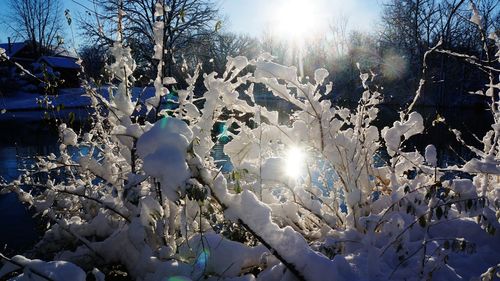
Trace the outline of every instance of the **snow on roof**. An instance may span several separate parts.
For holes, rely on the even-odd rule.
[[[77,69],[80,69],[80,65],[77,64],[75,59],[66,57],[41,56],[38,62],[45,61],[50,67],[55,68]]]
[[[12,57],[15,56],[16,53],[23,49],[24,46],[26,46],[26,42],[16,42],[10,44],[10,52],[9,49],[9,44],[7,43],[0,43],[0,48],[5,49],[5,53],[8,57]]]
[[[0,43],[0,48],[5,49],[6,52],[5,52],[8,57],[12,57],[14,56],[28,44],[26,41],[24,42],[15,42],[10,44],[10,49],[11,51],[9,53],[9,43]],[[58,57],[66,57],[76,59],[74,60],[78,59],[78,55],[73,51],[71,51],[67,49],[62,46],[58,45],[59,46],[52,46],[54,55]]]
[[[73,58],[76,59],[78,58],[78,55],[73,51],[67,49],[62,46],[58,46],[54,48],[54,52],[56,56]]]

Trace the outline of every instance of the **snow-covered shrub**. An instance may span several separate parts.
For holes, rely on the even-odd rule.
[[[82,269],[102,281],[102,272],[110,265],[121,265],[134,280],[371,280],[462,280],[474,277],[489,281],[498,271],[500,196],[500,115],[498,99],[494,97],[492,107],[495,123],[483,139],[483,150],[470,147],[478,156],[462,166],[437,167],[435,147],[430,143],[424,152],[403,148],[405,141],[425,130],[420,113],[404,111],[391,127],[378,128],[372,124],[377,117],[382,94],[366,87],[358,106],[353,110],[336,107],[321,98],[332,90],[332,84],[324,80],[329,74],[324,68],[316,70],[313,81],[304,82],[298,78],[296,68],[275,64],[267,53],[251,61],[244,57],[229,57],[224,74],[203,74],[205,92],[201,98],[194,97],[194,85],[200,75],[198,67],[187,80],[188,88],[178,91],[178,107],[162,109],[162,101],[169,90],[165,86],[176,82],[173,78],[163,77],[161,60],[155,83],[156,95],[144,102],[130,99],[135,65],[128,48],[117,42],[112,51],[116,61],[108,67],[120,84],[110,94],[109,101],[88,85],[86,89],[96,111],[90,131],[78,134],[64,124],[60,126],[60,155],[40,156],[35,172],[29,172],[4,187],[18,194],[20,200],[34,207],[49,223],[47,232],[29,255],[58,262],[32,261],[20,256],[7,260],[0,274],[24,267],[20,280],[38,280],[37,272],[56,280],[65,280],[71,272],[80,281]],[[296,109],[288,124],[279,124],[278,113],[255,104],[254,84],[263,84],[274,95],[289,102]],[[226,175],[218,167],[210,152],[215,144],[214,127],[222,120],[225,130],[219,135],[230,138],[224,149],[235,168]],[[384,149],[389,153],[385,163],[376,162],[374,157]],[[361,83],[366,86],[371,74],[361,73]],[[38,191],[31,193],[21,189],[26,184]],[[445,181],[443,175],[451,173],[454,178]],[[498,85],[492,94],[498,98]],[[194,104],[198,101],[204,102],[201,108]]]

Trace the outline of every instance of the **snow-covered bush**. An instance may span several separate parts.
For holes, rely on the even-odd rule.
[[[84,280],[84,271],[103,281],[103,272],[112,265],[121,265],[134,280],[362,280],[470,280],[492,280],[499,270],[500,162],[500,115],[498,100],[498,84],[492,85],[494,125],[484,137],[482,149],[470,147],[478,156],[461,166],[437,167],[435,147],[431,144],[423,152],[404,148],[405,141],[425,130],[420,113],[404,111],[391,127],[378,128],[372,124],[377,117],[382,94],[366,88],[355,110],[336,107],[321,97],[332,91],[332,84],[324,80],[329,74],[324,68],[316,70],[313,81],[298,79],[296,68],[275,64],[267,53],[249,61],[246,57],[229,57],[224,74],[203,74],[205,90],[201,98],[194,96],[195,81],[200,77],[199,68],[187,79],[188,87],[178,91],[178,107],[163,109],[161,104],[175,79],[162,76],[162,62],[155,83],[156,95],[144,102],[130,99],[135,65],[128,48],[117,42],[112,50],[115,61],[108,69],[120,83],[110,94],[109,101],[88,85],[86,89],[96,111],[90,131],[78,134],[64,124],[59,127],[60,137],[59,155],[40,156],[35,170],[4,186],[48,220],[47,232],[29,255],[58,262],[45,262],[18,256],[6,260],[1,275],[23,267],[23,273],[13,280],[36,280],[47,278],[54,280]],[[279,124],[278,113],[254,103],[254,84],[262,84],[274,95],[289,102],[295,109],[288,124]],[[223,150],[230,158],[234,169],[226,174],[219,168],[210,153],[218,138],[223,136],[229,139]],[[389,155],[384,163],[376,162],[374,156],[385,150]],[[214,126],[224,121],[224,130],[214,139]],[[366,86],[371,74],[361,73],[361,82]],[[26,185],[34,187],[31,193],[21,189]],[[159,43],[154,50],[163,49]]]

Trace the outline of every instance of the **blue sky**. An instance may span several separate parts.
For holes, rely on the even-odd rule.
[[[270,25],[272,25],[272,20],[278,10],[286,6],[288,0],[220,0],[219,3],[222,11],[228,16],[229,22],[229,30],[242,33],[258,36]],[[342,15],[349,19],[349,25],[353,28],[367,31],[372,29],[373,25],[380,17],[382,6],[382,0],[301,0],[306,5],[316,6],[316,9],[320,11],[318,16],[324,20],[328,21],[337,18]]]
[[[222,13],[228,21],[224,27],[224,30],[239,33],[243,33],[254,36],[259,36],[267,29],[274,25],[273,22],[280,10],[286,9],[289,0],[215,0]],[[380,17],[381,9],[381,0],[302,0],[303,3],[314,8],[318,22],[320,21],[324,23],[330,22],[342,15],[347,18],[351,28],[367,31],[371,30]],[[69,9],[74,17],[85,10],[82,7],[76,4],[71,0],[61,0],[64,7],[63,9]],[[9,33],[5,26],[0,26],[0,42],[6,42]],[[0,14],[7,10],[7,4],[9,0],[0,0]],[[91,8],[91,1],[87,0],[74,0],[80,3]],[[69,30],[65,36],[69,37]],[[76,34],[78,29],[74,27]]]

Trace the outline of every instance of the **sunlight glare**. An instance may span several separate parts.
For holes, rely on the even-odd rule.
[[[313,33],[318,24],[317,17],[314,5],[315,1],[310,1],[290,0],[282,2],[275,16],[275,21],[274,30],[277,36],[283,37],[283,38],[295,41],[308,35]]]
[[[286,175],[292,178],[297,178],[301,176],[304,172],[305,163],[306,157],[305,152],[300,148],[296,146],[293,146],[287,151],[285,161],[286,161],[285,168]]]

